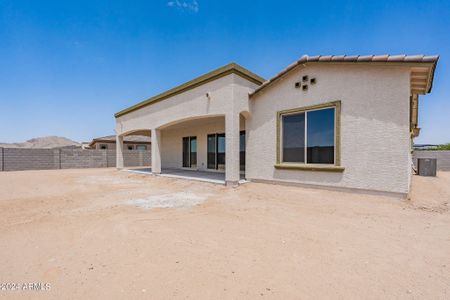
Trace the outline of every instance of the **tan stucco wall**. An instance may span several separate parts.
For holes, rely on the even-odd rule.
[[[279,82],[274,84],[252,98],[250,104],[251,115],[247,121],[247,140],[246,177],[252,179],[271,180],[318,185],[407,193],[409,189],[411,170],[410,138],[409,129],[409,69],[402,67],[372,66],[310,65],[305,68],[293,71]],[[329,102],[341,99],[341,164],[346,170],[342,173],[337,173],[316,171],[280,170],[273,168],[276,161],[276,115],[277,111]],[[317,84],[309,86],[308,92],[294,87],[295,82],[301,80],[302,74],[317,78]]]
[[[239,172],[239,128],[243,122],[239,122],[239,112],[246,112],[246,133],[247,139],[246,178],[255,179],[372,190],[406,193],[410,190],[411,164],[409,121],[410,72],[407,67],[397,66],[355,65],[316,65],[310,64],[306,68],[295,70],[276,83],[260,92],[249,100],[248,93],[255,89],[256,85],[234,74],[228,75],[167,99],[122,116],[116,119],[116,130],[119,135],[139,130],[156,130],[162,141],[154,144],[155,149],[160,147],[161,151],[153,151],[152,156],[154,163],[161,161],[163,168],[173,167],[178,168],[182,163],[181,144],[183,136],[198,136],[198,168],[202,170],[206,169],[206,134],[218,132],[233,133],[226,136],[226,149],[227,179],[237,180]],[[314,105],[341,100],[341,164],[345,169],[344,173],[313,171],[287,170],[275,169],[276,157],[276,115],[277,111]],[[188,120],[221,116],[224,121],[208,125],[180,127],[175,125]],[[302,75],[316,78],[317,82],[306,91],[294,88],[295,82],[300,80]],[[207,93],[211,94],[208,100]]]
[[[226,182],[237,182],[239,178],[239,139],[240,113],[248,111],[249,107],[248,94],[258,86],[233,73],[197,87],[129,113],[116,119],[116,135],[130,134],[135,131],[152,129],[152,172],[159,173],[164,166],[160,164],[164,158],[162,147],[163,131],[174,125],[191,120],[208,117],[225,116],[226,150]],[[121,166],[120,161],[116,165]],[[161,147],[159,140],[161,138]]]
[[[200,117],[225,115],[248,110],[248,93],[254,90],[258,86],[234,74],[230,74],[180,94],[121,116],[116,119],[116,134],[122,134],[141,129],[145,130],[167,126],[175,122],[192,119]],[[210,93],[210,99],[205,95]]]

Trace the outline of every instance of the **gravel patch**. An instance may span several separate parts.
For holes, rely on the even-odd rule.
[[[120,177],[112,175],[113,176],[86,176],[82,178],[79,179],[78,182],[84,184],[95,185],[104,184],[102,185],[109,184],[117,185],[120,184],[129,184],[142,183],[142,181],[126,177]]]
[[[200,195],[190,192],[179,192],[177,193],[172,193],[168,194],[156,195],[138,199],[130,200],[126,202],[129,205],[140,207],[145,209],[160,208],[183,208],[192,207],[200,204],[207,200],[207,195]]]

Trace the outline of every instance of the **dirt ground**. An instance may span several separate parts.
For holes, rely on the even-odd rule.
[[[112,169],[0,172],[0,258],[0,283],[18,283],[19,290],[11,290],[12,284],[0,292],[0,296],[9,298],[94,299],[317,299],[321,298],[344,299],[450,299],[450,172],[440,172],[437,178],[414,177],[411,200],[405,200],[383,196],[251,183],[234,188],[204,183],[134,174]],[[22,290],[24,283],[48,283],[46,291]],[[183,202],[174,208],[145,208],[152,203],[161,207],[174,205],[172,199]]]

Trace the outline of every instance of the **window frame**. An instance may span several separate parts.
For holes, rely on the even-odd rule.
[[[341,158],[340,160],[341,148],[340,140],[341,132],[340,128],[341,126],[341,100],[329,102],[316,105],[308,106],[285,110],[278,111],[276,116],[277,124],[277,136],[276,145],[277,149],[276,154],[276,163],[274,167],[278,169],[308,170],[313,171],[326,171],[343,172],[345,168],[341,166]],[[307,112],[320,110],[334,108],[335,112],[334,139],[334,164],[328,164],[308,163],[307,160]],[[283,133],[283,119],[282,121],[283,116],[299,114],[301,113],[305,113],[305,162],[282,162],[282,151],[283,143],[282,139]]]
[[[147,151],[147,145],[143,144],[138,144],[135,146],[135,150],[140,151]]]
[[[218,155],[219,155],[219,138],[224,138],[224,142],[225,140],[225,133],[210,133],[212,134],[207,134],[207,169],[210,170],[222,170],[222,168],[219,168],[219,165],[224,165],[225,167],[225,161],[224,163],[224,164],[219,164]],[[209,168],[208,160],[209,150],[209,137],[214,137],[214,143],[215,147],[214,156],[214,168]],[[226,160],[226,148],[223,153],[225,156],[225,160]],[[222,153],[223,152],[220,152],[221,155]]]

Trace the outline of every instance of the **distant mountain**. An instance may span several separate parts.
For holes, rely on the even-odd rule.
[[[21,143],[0,143],[0,147],[9,148],[56,148],[77,147],[81,147],[81,144],[79,143],[64,137],[52,136],[42,137],[33,138],[25,142]]]

